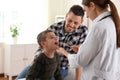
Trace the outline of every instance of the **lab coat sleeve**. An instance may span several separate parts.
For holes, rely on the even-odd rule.
[[[69,63],[71,68],[77,68],[81,66],[77,63],[77,58],[74,58],[78,55],[74,54],[72,54],[68,55],[68,57]]]
[[[81,66],[84,67],[88,65],[95,57],[99,52],[101,47],[104,43],[103,43],[105,35],[105,32],[101,30],[100,29],[102,28],[98,28],[91,30],[86,38],[85,42],[80,46],[77,54],[69,54],[68,58],[70,66],[71,67],[77,67]]]

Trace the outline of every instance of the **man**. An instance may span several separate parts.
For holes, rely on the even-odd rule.
[[[70,9],[66,15],[65,20],[66,21],[60,21],[62,22],[55,23],[48,28],[48,30],[52,30],[59,38],[59,43],[61,48],[62,47],[71,54],[75,54],[77,53],[73,51],[71,47],[78,46],[83,43],[86,37],[88,30],[88,28],[87,27],[82,25],[84,13],[84,11],[81,6],[77,5],[73,5]],[[66,57],[62,55],[61,56],[61,72],[65,80],[80,80],[81,70],[81,68],[77,68],[74,74],[73,73],[74,70],[69,68],[69,65],[67,57]],[[22,73],[19,75],[26,73],[25,72],[24,70],[24,73]],[[29,67],[27,67],[26,70],[27,71]],[[40,47],[39,51],[41,49]],[[19,78],[21,77],[19,76],[18,76]],[[75,75],[76,73],[76,77]]]
[[[51,30],[59,37],[60,47],[62,47],[71,54],[75,54],[76,52],[73,51],[71,47],[78,46],[83,43],[87,34],[87,29],[88,31],[87,27],[82,25],[84,13],[83,8],[78,5],[73,5],[70,9],[68,13],[66,14],[65,21],[62,21],[54,24],[49,27],[48,29]],[[72,76],[73,72],[74,71],[71,71],[70,69],[71,73],[69,72],[69,67],[67,58],[65,56],[61,55],[61,71],[64,78],[65,76],[65,80],[75,80],[74,76]],[[76,71],[76,80],[80,80],[81,70],[81,68],[77,68]]]

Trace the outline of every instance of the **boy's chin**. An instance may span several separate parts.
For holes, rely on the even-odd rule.
[[[57,45],[56,50],[59,49],[59,45],[58,47]]]

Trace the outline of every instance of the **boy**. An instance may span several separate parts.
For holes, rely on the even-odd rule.
[[[46,30],[46,31],[41,32],[43,33],[38,34],[37,39],[37,41],[40,46],[41,48],[42,46],[42,51],[36,58],[28,71],[27,75],[26,76],[26,80],[51,80],[54,76],[55,80],[63,80],[60,72],[60,63],[59,56],[56,52],[56,49],[60,48],[59,47],[59,40],[57,36],[50,30]]]

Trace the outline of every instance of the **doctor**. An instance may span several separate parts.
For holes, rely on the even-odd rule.
[[[118,59],[119,61],[117,50],[120,46],[120,19],[115,6],[112,2],[113,1],[107,0],[82,0],[83,7],[86,12],[87,17],[91,19],[92,21],[92,27],[89,31],[88,35],[84,43],[79,47],[78,52],[77,54],[69,54],[62,48],[61,48],[58,50],[57,51],[62,54],[68,57],[69,63],[71,67],[78,67],[82,66],[83,68],[83,72],[81,78],[81,80],[120,80],[120,72],[118,69],[120,66],[118,66]],[[110,12],[108,9],[110,5]],[[74,48],[75,51],[78,48]]]

